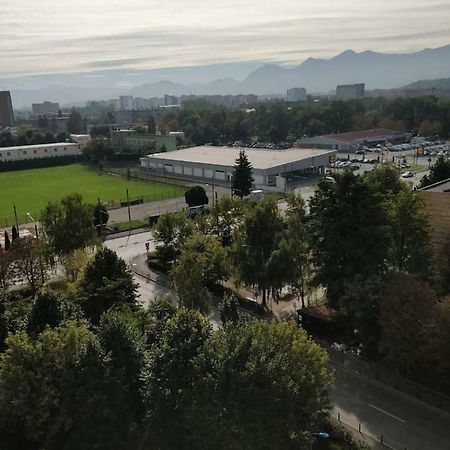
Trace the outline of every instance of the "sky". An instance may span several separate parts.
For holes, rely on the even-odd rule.
[[[450,0],[258,0],[4,0],[0,0],[0,79],[52,73],[92,72],[113,69],[148,69],[191,66],[242,61],[272,62],[289,65],[299,64],[308,57],[331,57],[349,48],[358,51],[408,52],[450,44]]]

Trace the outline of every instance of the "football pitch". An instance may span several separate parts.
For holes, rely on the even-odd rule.
[[[25,216],[27,212],[35,219],[39,218],[40,213],[48,202],[56,201],[66,195],[76,192],[81,194],[84,200],[90,203],[96,203],[98,198],[103,202],[126,200],[126,189],[128,188],[130,200],[143,196],[145,201],[153,201],[182,196],[185,190],[180,187],[157,183],[135,180],[128,180],[122,177],[105,174],[87,165],[81,164],[71,164],[71,165],[0,173],[0,227],[5,225],[5,221],[11,223],[14,216],[13,206],[16,205],[20,223],[29,221]]]

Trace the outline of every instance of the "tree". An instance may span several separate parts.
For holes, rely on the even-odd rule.
[[[35,296],[28,320],[27,330],[30,335],[36,336],[46,329],[47,327],[54,328],[58,326],[62,321],[64,317],[60,305],[60,301],[54,293],[50,291],[42,289],[43,290],[38,291]]]
[[[81,278],[92,256],[83,249],[77,249],[68,255],[64,256],[62,260],[65,275],[69,282],[75,282]]]
[[[253,181],[252,172],[253,169],[251,164],[248,159],[244,150],[241,150],[237,159],[236,158],[234,169],[232,181],[232,187],[233,193],[241,198],[250,194],[251,189]]]
[[[102,314],[115,305],[127,305],[133,308],[136,306],[136,295],[137,287],[133,280],[133,276],[125,261],[117,256],[115,252],[107,248],[104,248],[97,251],[94,257],[85,269],[83,278],[80,281],[78,287],[78,299],[85,314],[94,324],[98,323]]]
[[[382,196],[361,178],[348,171],[341,175],[336,175],[333,182],[326,179],[320,181],[318,189],[310,202],[310,216],[308,222],[308,226],[313,263],[316,270],[314,279],[315,283],[323,285],[327,291],[327,299],[332,307],[338,307],[340,298],[345,290],[345,284],[358,275],[364,278],[378,275],[384,272],[390,246],[388,230],[388,217]]]
[[[107,223],[109,219],[109,214],[107,209],[105,205],[98,202],[94,208],[93,217],[93,221],[94,225],[96,228],[98,233],[100,234],[104,227]]]
[[[4,234],[4,241],[5,251],[8,251],[10,247],[11,242],[7,231],[5,229]]]
[[[12,258],[16,267],[21,275],[25,277],[32,290],[36,290],[37,286],[44,283],[46,275],[46,261],[44,257],[43,244],[37,239],[31,236],[26,236],[18,240],[14,241],[9,252],[12,254]]]
[[[93,222],[92,206],[84,203],[81,194],[71,194],[54,203],[48,203],[41,215],[41,223],[45,234],[54,253],[61,256],[69,254],[79,248],[84,248],[96,242],[96,234]]]
[[[209,202],[209,200],[205,190],[202,186],[194,186],[190,188],[185,192],[185,200],[189,207],[191,207],[203,205],[207,205]]]
[[[96,163],[100,161],[106,160],[112,156],[114,152],[109,138],[101,137],[96,137],[89,142],[82,152],[84,157]]]
[[[146,133],[146,129],[145,129],[144,125],[141,124],[137,124],[133,126],[133,130],[137,133],[140,134],[144,134]]]
[[[84,129],[83,128],[83,121],[80,113],[76,108],[72,108],[69,117],[67,125],[68,132],[72,134],[78,134],[83,133]]]
[[[424,276],[430,271],[431,261],[431,251],[429,233],[430,227],[428,217],[424,209],[423,201],[421,197],[407,189],[403,188],[400,192],[391,199],[389,203],[390,234],[392,239],[391,262],[396,271],[405,271]]]
[[[16,241],[19,237],[19,233],[16,227],[16,225],[15,227],[13,224],[11,233],[12,237],[12,242]]]
[[[10,253],[4,249],[0,247],[0,291],[6,291],[9,286],[11,279],[12,274],[11,271],[11,267],[12,259]]]
[[[248,286],[257,288],[259,292],[262,292],[263,303],[265,303],[274,285],[278,281],[271,269],[274,266],[270,263],[273,252],[277,250],[281,231],[283,228],[283,223],[279,213],[275,202],[266,200],[252,207],[247,213],[243,223],[239,229],[234,244],[234,259],[238,277],[241,282]]]
[[[229,324],[229,323],[237,325],[241,319],[239,309],[239,304],[237,299],[235,295],[224,296],[224,297],[220,305],[220,315],[221,321],[223,325]]]
[[[197,309],[204,314],[209,311],[210,295],[207,288],[226,278],[228,272],[227,261],[227,252],[214,237],[197,234],[193,234],[186,243],[176,263],[171,272],[171,278],[181,304],[186,307]]]
[[[5,298],[1,295],[0,296],[0,352],[4,351],[6,347],[5,345],[6,339],[8,335],[8,320],[6,312]]]
[[[421,122],[420,127],[418,133],[420,136],[429,137],[440,136],[442,132],[442,125],[440,121],[436,120],[425,120]]]
[[[10,336],[7,340],[7,348],[0,364],[0,431],[3,449],[68,448],[104,448],[103,440],[109,435],[102,424],[107,416],[105,400],[101,387],[103,378],[102,357],[96,337],[83,325],[68,324],[62,327],[44,331],[34,341],[23,332]]]
[[[368,171],[365,175],[365,179],[372,187],[375,192],[380,192],[383,196],[387,198],[391,196],[399,193],[403,186],[402,182],[400,180],[398,174],[398,170],[394,166],[386,164],[376,165],[372,171]]]
[[[422,178],[418,187],[422,188],[433,184],[450,178],[450,159],[443,156],[440,156],[430,170],[430,173]]]
[[[143,413],[143,406],[140,394],[141,385],[140,376],[144,360],[142,337],[132,319],[125,312],[109,310],[102,315],[98,329],[98,337],[105,356],[105,365],[106,373],[105,388],[108,399],[108,404],[111,414],[109,420],[115,430],[115,434],[119,437],[120,447],[126,448],[126,444],[130,437],[129,433],[140,425]]]
[[[165,261],[174,261],[178,256],[184,243],[191,233],[193,228],[192,223],[186,216],[184,213],[166,213],[159,217],[153,232],[153,237],[156,244],[156,249],[159,257]]]
[[[231,245],[233,236],[234,230],[238,228],[244,216],[244,206],[240,199],[234,199],[228,196],[223,196],[215,202],[214,207],[212,207],[208,216],[211,233],[216,236],[222,244],[222,245],[227,246]]]
[[[150,114],[148,120],[147,130],[148,134],[150,134],[155,135],[157,130],[156,129],[156,125],[154,117]]]
[[[337,317],[337,321],[347,333],[350,341],[354,341],[362,345],[362,349],[365,355],[370,358],[378,357],[379,353],[380,334],[381,334],[379,319],[380,315],[380,305],[383,299],[383,292],[386,282],[385,278],[380,276],[376,276],[365,278],[359,276],[349,281],[345,286],[345,290],[340,302],[340,310]]]
[[[204,448],[293,449],[304,448],[311,443],[312,433],[319,428],[329,404],[328,391],[331,384],[331,376],[328,370],[326,353],[292,322],[275,322],[255,321],[240,327],[228,326],[211,335],[196,360],[199,374],[193,385],[195,401],[192,401],[191,411],[188,417],[190,426],[196,430],[192,438],[191,448]]]
[[[308,242],[307,229],[305,223],[306,212],[304,199],[299,195],[295,195],[288,198],[288,208],[286,217],[287,221],[287,225],[280,244],[279,266],[284,272],[284,279],[290,283],[294,291],[300,298],[302,307],[305,307],[305,300],[312,278],[311,253]]]
[[[418,362],[424,357],[429,339],[433,316],[437,301],[434,292],[426,285],[414,276],[400,273],[391,276],[390,280],[385,285],[380,312],[380,319],[381,334],[380,349],[393,361],[401,368],[408,372]]]
[[[192,387],[200,375],[196,362],[196,357],[201,353],[202,349],[210,335],[211,329],[208,321],[195,311],[180,308],[174,317],[168,320],[160,341],[151,349],[147,363],[142,375],[143,385],[143,397],[147,412],[147,419],[149,426],[149,432],[154,434],[154,447],[172,449],[190,448],[187,439],[192,433],[192,428],[189,427],[188,417],[194,400]]]

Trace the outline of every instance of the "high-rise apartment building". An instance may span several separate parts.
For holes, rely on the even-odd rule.
[[[11,97],[9,91],[0,91],[0,128],[5,127],[12,127],[14,124],[14,118]]]
[[[33,103],[32,106],[32,110],[35,115],[57,115],[59,111],[59,103],[56,103],[45,101],[42,103]]]
[[[120,99],[120,109],[122,110],[129,111],[134,109],[134,100],[133,96],[120,96],[119,101]]]
[[[338,85],[336,89],[336,98],[346,100],[349,99],[355,99],[364,97],[365,93],[365,86],[364,82],[359,84],[343,85]]]
[[[288,102],[292,102],[303,101],[307,98],[306,97],[307,92],[305,88],[292,88],[287,90],[286,98]]]

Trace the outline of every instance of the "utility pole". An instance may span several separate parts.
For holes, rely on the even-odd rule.
[[[126,190],[127,200],[128,216],[129,224],[131,221],[131,214],[130,209],[129,194],[128,187]]]

